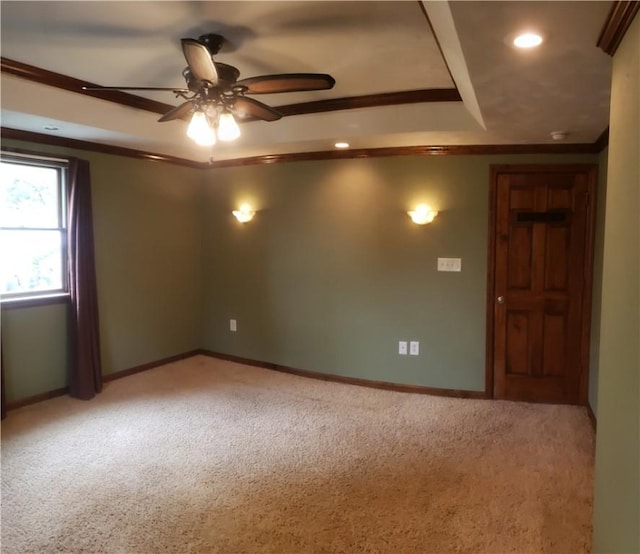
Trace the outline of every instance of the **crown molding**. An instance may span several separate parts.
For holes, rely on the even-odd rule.
[[[496,155],[519,154],[587,154],[596,152],[595,143],[580,143],[578,144],[559,144],[471,145],[417,146],[370,148],[290,153],[268,155],[244,158],[214,161],[206,167],[214,169],[253,165],[262,165],[308,161],[372,158],[402,156],[436,156],[459,155]]]
[[[93,142],[22,130],[4,127],[0,127],[0,136],[4,139],[11,139],[55,146],[115,155],[151,161],[157,161],[169,163],[176,165],[202,169],[209,167],[209,164],[205,162],[198,162],[179,157],[160,154],[117,146]]]
[[[273,107],[286,117],[298,115],[344,110],[416,103],[443,102],[462,102],[458,89],[452,88],[445,89],[425,89],[404,91],[338,98],[294,104],[275,106]]]
[[[146,98],[119,91],[108,91],[83,90],[83,87],[94,87],[99,85],[50,71],[0,56],[0,71],[4,73],[41,84],[84,95],[147,111],[158,114],[163,114],[172,109],[172,105],[159,102]]]
[[[628,1],[624,1],[616,0],[613,4],[602,29],[596,45],[609,55],[613,56],[625,35],[634,18],[640,9],[640,1],[636,0]]]
[[[606,145],[607,130],[601,134],[597,141],[593,143],[545,144],[464,145],[432,145],[335,150],[274,154],[208,162],[198,162],[182,158],[116,146],[3,127],[0,131],[1,138],[18,140],[116,155],[146,160],[163,162],[200,169],[212,169],[294,162],[345,159],[371,158],[401,156],[483,155],[534,154],[590,154],[599,153]]]
[[[274,106],[284,117],[333,111],[428,102],[460,102],[461,98],[456,88],[446,88],[444,89],[425,89],[337,98],[292,104]],[[0,71],[4,73],[45,85],[130,107],[163,115],[175,106],[120,91],[83,90],[83,87],[94,87],[98,85],[3,57],[0,57]],[[252,118],[240,119],[241,123],[256,121]]]

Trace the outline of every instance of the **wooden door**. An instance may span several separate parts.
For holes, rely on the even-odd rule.
[[[488,300],[489,322],[488,350],[492,358],[493,393],[495,398],[541,402],[580,404],[586,401],[587,390],[593,237],[593,202],[596,174],[595,166],[493,166],[492,171],[492,205],[489,296]]]

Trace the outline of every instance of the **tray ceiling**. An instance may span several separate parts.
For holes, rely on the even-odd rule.
[[[466,144],[552,144],[551,131],[566,131],[570,143],[593,143],[607,126],[611,59],[595,45],[612,2],[429,2],[407,1],[381,2],[153,2],[3,2],[1,7],[1,45],[3,58],[99,85],[184,87],[181,72],[185,65],[179,39],[211,32],[222,34],[228,41],[214,60],[237,66],[242,78],[271,73],[308,72],[330,73],[337,81],[332,90],[259,96],[259,100],[274,106],[365,97],[368,106],[292,115],[275,122],[243,122],[239,141],[210,148],[197,147],[185,136],[186,122],[157,123],[158,114],[36,82],[2,72],[2,126],[201,161],[275,154],[329,150],[337,140],[346,140],[355,148]],[[384,94],[431,90],[459,92],[461,100],[374,105]],[[520,52],[504,43],[507,35],[529,26],[542,30],[548,40],[536,51]],[[169,93],[135,93],[173,106],[181,102]],[[353,100],[342,104],[358,106]]]

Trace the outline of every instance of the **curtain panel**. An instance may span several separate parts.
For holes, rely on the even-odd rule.
[[[72,397],[88,400],[101,391],[102,385],[97,288],[95,268],[90,173],[89,161],[72,158],[69,161],[68,188],[68,201],[67,244],[70,300],[69,321],[70,347],[70,367],[69,390]]]
[[[0,385],[1,393],[0,391],[1,397],[1,412],[0,414],[2,420],[6,417],[6,400],[4,380],[4,371],[2,359],[3,359],[2,351],[2,347],[0,344]]]

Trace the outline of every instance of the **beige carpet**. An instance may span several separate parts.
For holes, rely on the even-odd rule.
[[[2,554],[35,552],[148,553],[160,552],[265,553],[528,553],[551,552],[570,554],[590,551],[594,437],[583,408],[490,401],[461,400],[398,393],[306,379],[199,356],[109,383],[101,395],[89,403],[63,397],[11,412],[2,425]]]

